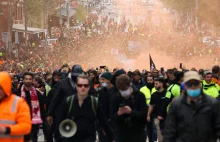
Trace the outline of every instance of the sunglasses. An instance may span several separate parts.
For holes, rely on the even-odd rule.
[[[186,82],[185,85],[189,88],[191,88],[193,86],[199,86],[200,82],[199,81],[195,81],[193,82]]]
[[[82,88],[82,87],[87,88],[91,85],[88,84],[77,84],[77,87]]]

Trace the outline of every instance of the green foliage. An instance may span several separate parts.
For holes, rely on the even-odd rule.
[[[162,1],[165,5],[166,6],[173,9],[180,11],[186,11],[186,10],[195,6],[195,0],[162,0]]]
[[[53,15],[51,14],[55,13],[56,9],[60,4],[60,3],[64,1],[56,0],[27,0],[27,13],[29,26],[36,27],[41,27],[44,19],[44,17],[46,21],[46,15]]]
[[[29,26],[38,27],[42,26],[41,25],[42,20],[44,11],[45,11],[45,1],[43,0],[27,0],[27,9],[26,13],[27,11],[28,22]]]
[[[208,24],[212,24],[216,27],[219,27],[220,25],[220,0],[198,0],[198,8],[199,8],[197,12],[196,12],[198,16],[200,21],[204,21],[210,23]],[[177,10],[177,11],[186,12],[188,11],[188,13],[190,8],[191,8],[195,9],[196,5],[196,0],[162,0],[162,1],[166,7],[168,7]]]
[[[81,6],[79,6],[76,8],[76,12],[75,17],[74,15],[75,20],[84,21],[86,20],[86,18],[88,15],[87,9]]]
[[[2,12],[2,8],[0,6],[0,15]]]
[[[220,25],[220,1],[218,0],[200,0],[199,5],[198,15],[200,19],[200,20],[205,21],[209,23],[214,25],[215,27],[219,27]]]

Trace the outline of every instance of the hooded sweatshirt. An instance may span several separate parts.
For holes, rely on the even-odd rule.
[[[2,126],[6,128],[6,130],[5,134],[0,134],[0,142],[22,142],[24,141],[23,136],[30,133],[31,129],[31,122],[30,111],[28,106],[26,102],[21,98],[15,95],[11,94],[11,90],[12,84],[11,79],[8,73],[6,73],[0,72],[0,86],[6,95],[6,97],[1,100],[0,103],[0,127],[2,127]]]

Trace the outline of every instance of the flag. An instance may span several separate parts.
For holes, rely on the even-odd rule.
[[[152,69],[156,69],[156,67],[154,63],[150,54],[149,53],[150,63],[150,67],[151,71]]]

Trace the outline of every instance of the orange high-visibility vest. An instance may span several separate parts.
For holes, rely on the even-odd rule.
[[[24,135],[26,135],[30,133],[31,129],[31,116],[29,107],[24,99],[21,98],[15,95],[11,94],[11,89],[12,85],[10,75],[7,73],[0,72],[0,85],[6,96],[0,103],[0,126],[7,127],[11,128],[10,129],[10,134],[0,134],[0,142],[23,142],[24,140]]]

